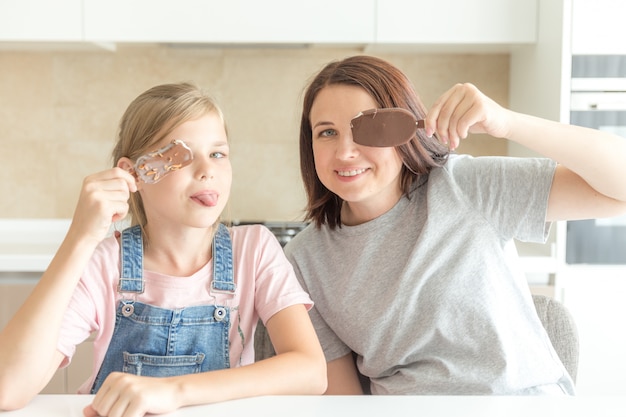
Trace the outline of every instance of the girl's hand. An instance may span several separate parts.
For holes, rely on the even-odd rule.
[[[457,149],[461,139],[465,139],[469,133],[484,133],[497,137],[507,137],[508,118],[511,112],[499,105],[480,91],[472,84],[466,83],[455,85],[438,99],[428,113],[425,120],[426,132],[430,137],[433,133],[437,133],[441,141],[448,144],[451,150]]]
[[[131,193],[137,191],[137,187],[135,179],[131,174],[117,167],[88,176],[84,179],[81,191],[75,211],[69,233],[73,233],[93,240],[97,244],[106,236],[112,223],[125,217],[129,209],[128,201]]]
[[[83,411],[85,417],[109,416],[114,417],[143,417],[146,413],[157,414],[168,413],[181,407],[176,400],[176,386],[166,378],[156,378],[113,372],[108,376],[93,400],[92,404],[86,407]]]

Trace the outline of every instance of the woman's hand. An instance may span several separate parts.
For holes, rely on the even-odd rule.
[[[84,179],[81,191],[75,211],[69,233],[92,239],[95,243],[99,243],[107,234],[112,223],[125,217],[129,209],[128,200],[131,192],[138,191],[135,179],[131,174],[117,167],[88,176]]]
[[[508,118],[511,112],[501,106],[485,95],[472,84],[467,83],[463,84],[457,84],[447,91],[437,100],[428,113],[425,120],[426,133],[430,136],[434,133],[453,150],[457,148],[461,139],[465,139],[469,133],[485,133],[495,137],[507,137]]]
[[[449,144],[450,149],[456,149],[460,140],[467,137],[468,133],[483,133],[515,142],[545,157],[558,161],[559,165],[555,173],[551,189],[546,217],[547,221],[586,219],[617,216],[626,212],[626,189],[623,182],[626,177],[626,140],[609,132],[560,123],[516,112],[502,107],[486,96],[471,84],[457,84],[439,98],[428,113],[425,120],[426,135],[437,133],[441,141]]]
[[[146,413],[157,414],[168,413],[181,407],[177,400],[176,385],[166,378],[156,378],[113,372],[105,380],[95,397],[91,405],[87,406],[83,411],[84,417],[143,417]]]

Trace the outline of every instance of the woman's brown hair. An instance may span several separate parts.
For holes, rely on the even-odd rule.
[[[416,93],[410,80],[397,68],[388,62],[379,58],[361,55],[329,63],[314,77],[305,91],[300,128],[300,158],[301,172],[308,200],[304,219],[313,221],[318,228],[325,223],[332,229],[341,226],[341,209],[343,200],[324,186],[316,173],[312,144],[312,128],[310,118],[311,108],[318,94],[325,86],[341,84],[361,87],[374,98],[379,108],[401,107],[408,110],[419,119],[425,118],[426,109]],[[432,168],[443,166],[449,153],[448,148],[437,140],[435,136],[428,138],[423,129],[416,130],[416,134],[408,143],[395,147],[403,162],[401,177],[401,185],[404,195],[408,196],[415,182],[421,177],[428,174]]]

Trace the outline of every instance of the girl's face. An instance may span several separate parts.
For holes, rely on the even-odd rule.
[[[343,199],[348,204],[348,212],[342,212],[342,220],[347,224],[364,222],[381,215],[395,205],[401,195],[400,177],[402,161],[394,147],[385,148],[369,147],[357,144],[353,141],[350,122],[359,112],[378,107],[373,98],[363,89],[357,86],[339,85],[330,85],[320,90],[312,105],[310,116],[312,131],[312,144],[316,170],[319,179],[328,189]]]
[[[232,170],[229,158],[229,147],[223,122],[217,114],[211,113],[194,120],[185,122],[177,127],[154,148],[159,148],[176,139],[183,141],[193,152],[193,160],[188,166],[167,174],[158,183],[152,184],[138,183],[148,221],[150,225],[158,224],[162,226],[168,223],[200,228],[209,228],[217,221],[229,198],[232,179]]]

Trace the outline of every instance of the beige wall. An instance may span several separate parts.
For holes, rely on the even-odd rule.
[[[84,51],[0,51],[0,128],[3,153],[0,174],[0,218],[71,218],[84,176],[108,167],[118,121],[129,102],[147,88],[163,82],[192,81],[211,91],[225,111],[230,135],[234,175],[231,201],[224,218],[244,220],[299,220],[305,201],[299,173],[297,143],[301,95],[307,80],[328,61],[363,52],[356,49],[244,49],[174,48],[163,46],[124,46],[113,52],[100,50]],[[409,75],[427,106],[455,82],[472,82],[504,106],[508,102],[509,55],[438,55],[376,54],[396,64]],[[489,138],[475,137],[463,144],[459,151],[474,154],[506,154],[506,143]]]

